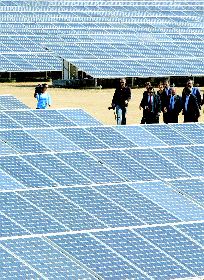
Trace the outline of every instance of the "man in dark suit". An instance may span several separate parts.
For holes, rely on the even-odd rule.
[[[151,83],[150,82],[146,82],[145,85],[145,91],[143,93],[143,99],[145,95],[148,95],[148,90],[150,86],[151,88]],[[143,113],[142,118],[140,123],[143,124],[147,123],[146,122],[146,110],[143,109]],[[139,106],[140,111],[142,107],[139,105]]]
[[[168,115],[167,110],[169,97],[171,93],[170,81],[167,78],[163,83],[164,88],[163,91],[160,96],[161,96],[161,107],[163,114],[163,121],[164,123],[168,123]]]
[[[198,102],[196,97],[192,92],[191,88],[186,88],[185,93],[182,97],[182,103],[184,119],[184,122],[198,122],[198,117],[199,119],[200,114]]]
[[[191,79],[189,79],[186,84],[186,87],[183,89],[182,96],[184,95],[185,97],[185,91],[188,90],[189,87],[191,90],[191,94],[195,96],[196,97],[199,108],[200,109],[201,109],[202,103],[201,93],[199,89],[199,88],[194,86],[194,81]]]
[[[141,108],[143,108],[145,112],[145,122],[146,124],[159,123],[159,114],[161,111],[161,104],[159,95],[157,95],[154,91],[153,87],[150,86],[147,91],[147,94],[143,95],[143,97],[140,104]]]
[[[182,107],[182,98],[178,95],[176,93],[176,88],[172,87],[174,88],[171,88],[171,93],[172,94],[168,95],[166,104],[167,112],[167,123],[178,123],[178,118],[180,111],[181,113]]]

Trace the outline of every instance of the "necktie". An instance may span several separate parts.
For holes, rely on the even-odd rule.
[[[170,105],[172,110],[174,109],[174,98],[175,97],[171,96],[171,100],[170,104],[172,105]]]

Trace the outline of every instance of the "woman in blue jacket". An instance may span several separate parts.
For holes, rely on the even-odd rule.
[[[46,109],[46,108],[51,106],[51,97],[49,93],[47,91],[48,85],[46,84],[42,84],[41,91],[41,92],[36,93],[35,98],[36,96],[37,102],[37,108],[35,109]]]

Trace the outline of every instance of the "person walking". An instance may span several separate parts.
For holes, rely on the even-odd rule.
[[[37,100],[37,105],[36,109],[46,109],[46,108],[51,106],[51,97],[49,93],[47,91],[48,85],[46,84],[42,84],[41,91],[41,92],[36,93],[35,97]]]
[[[192,93],[192,89],[190,88],[186,88],[185,93],[182,97],[182,103],[184,119],[184,122],[198,122],[198,119],[200,115],[199,107],[197,99],[195,95],[193,94]]]
[[[161,111],[161,104],[159,95],[155,93],[155,92],[152,86],[150,86],[147,91],[147,94],[143,95],[143,97],[140,104],[141,108],[143,108],[144,109],[146,118],[145,119],[145,123],[148,124],[159,123],[159,115]]]
[[[119,86],[116,89],[113,96],[112,100],[111,107],[116,110],[116,117],[117,125],[125,125],[126,123],[126,117],[128,104],[131,98],[131,90],[126,84],[126,79],[121,77]]]
[[[147,94],[148,96],[148,90],[150,86],[151,88],[151,82],[146,82],[145,85],[145,91],[143,93],[143,99]],[[143,109],[142,116],[140,124],[145,124],[146,122],[146,111],[147,110]],[[141,104],[139,106],[139,110],[141,110],[142,109]]]
[[[167,111],[169,95],[171,94],[171,91],[170,82],[167,78],[163,83],[164,88],[163,91],[160,96],[161,100],[161,106],[163,114],[163,121],[164,123],[168,123],[168,116]]]
[[[177,95],[176,92],[176,88],[174,87],[172,88],[171,89],[171,93],[172,94],[168,95],[167,102],[167,123],[178,123],[178,118],[180,111],[181,113],[182,107],[182,100],[181,96]]]

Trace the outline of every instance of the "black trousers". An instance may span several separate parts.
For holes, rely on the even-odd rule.
[[[176,112],[172,112],[170,111],[166,113],[168,116],[168,123],[178,123],[178,114]]]

